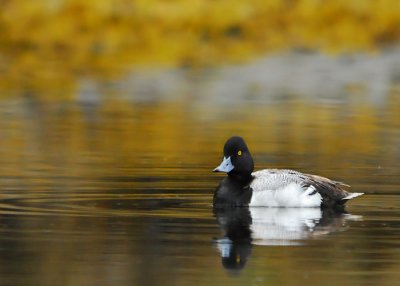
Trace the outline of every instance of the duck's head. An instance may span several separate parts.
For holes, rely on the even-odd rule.
[[[250,178],[252,173],[254,169],[254,165],[252,157],[246,144],[243,138],[235,136],[227,140],[224,146],[224,157],[222,163],[212,171],[215,172],[224,172],[228,174],[228,175],[237,179],[246,179]]]

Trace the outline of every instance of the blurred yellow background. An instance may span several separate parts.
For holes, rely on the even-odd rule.
[[[71,90],[75,88],[77,78],[87,76],[103,79],[118,77],[135,68],[146,66],[192,67],[214,66],[223,63],[235,63],[268,53],[294,50],[327,52],[332,54],[355,52],[374,52],[397,44],[400,38],[400,0],[355,0],[351,1],[339,0],[267,0],[221,0],[217,1],[199,0],[188,1],[178,0],[165,1],[161,0],[114,1],[110,0],[47,0],[37,1],[15,0],[2,0],[0,4],[0,90],[31,89],[40,91],[54,89]]]

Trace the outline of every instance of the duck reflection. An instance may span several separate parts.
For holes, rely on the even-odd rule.
[[[252,224],[252,218],[248,208],[227,208],[225,209],[214,209],[214,213],[224,234],[223,238],[216,240],[216,244],[221,256],[222,264],[226,269],[239,270],[244,267],[251,253],[252,243],[252,234],[250,228]]]
[[[223,266],[228,269],[235,270],[239,270],[243,268],[251,254],[252,245],[279,245],[283,246],[304,244],[306,240],[333,232],[346,230],[346,221],[351,220],[360,220],[362,216],[356,216],[345,213],[336,212],[331,210],[322,210],[318,208],[271,208],[257,207],[249,208],[245,207],[241,208],[235,208],[214,208],[214,214],[223,233],[223,237],[216,240],[216,245],[220,253]]]

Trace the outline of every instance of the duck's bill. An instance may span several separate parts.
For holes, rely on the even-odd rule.
[[[224,157],[224,158],[221,164],[212,171],[215,172],[223,172],[228,173],[234,169],[234,167],[231,161],[231,158],[229,157]]]

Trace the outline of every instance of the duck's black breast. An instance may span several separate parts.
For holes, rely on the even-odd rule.
[[[218,208],[222,207],[231,206],[248,206],[252,197],[253,189],[249,186],[249,182],[243,183],[237,181],[233,179],[228,176],[222,180],[220,184],[216,189],[214,194],[213,203],[214,207]]]

